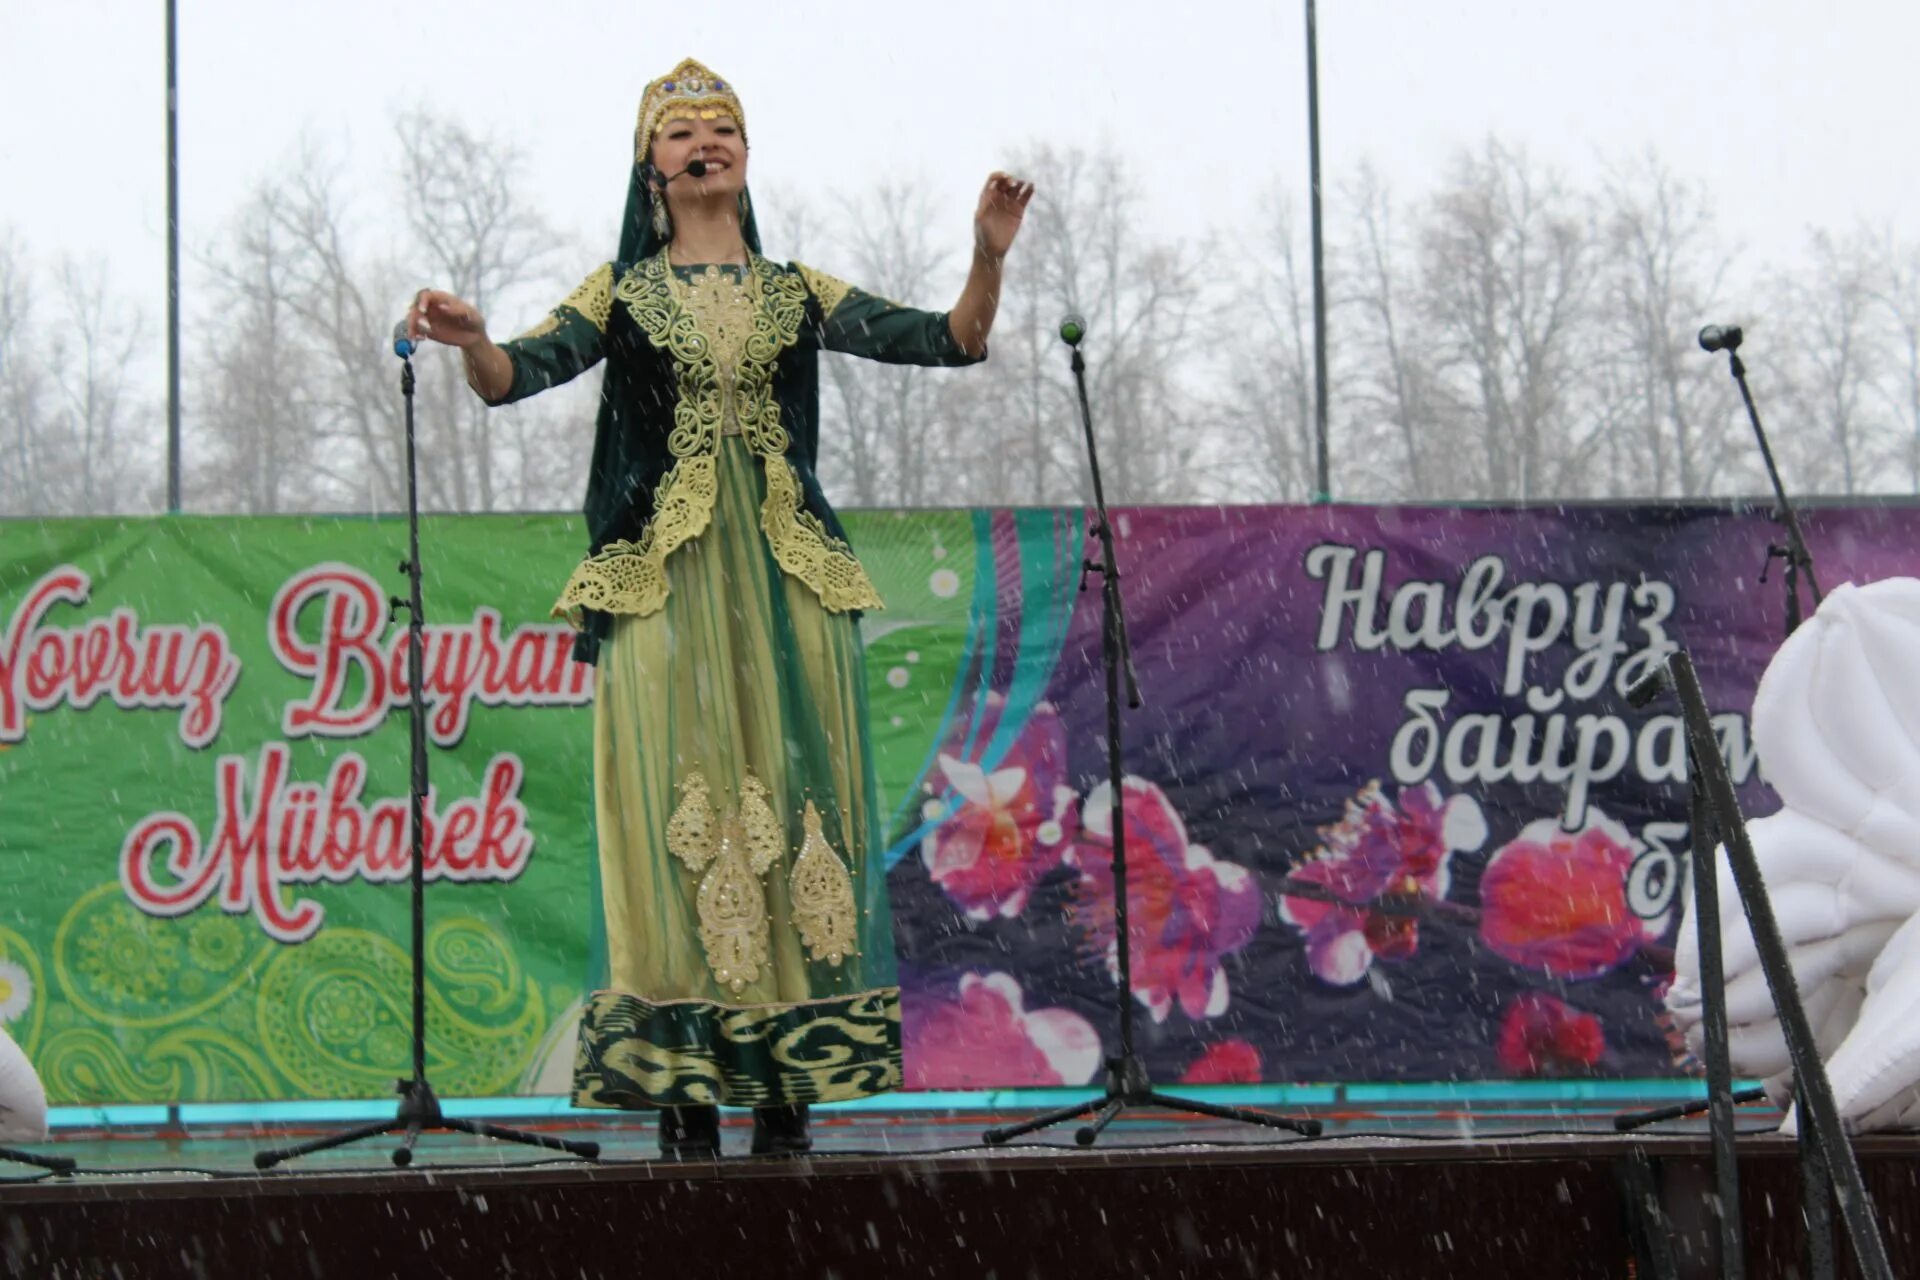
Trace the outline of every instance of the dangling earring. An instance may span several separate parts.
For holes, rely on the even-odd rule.
[[[737,198],[737,205],[740,224],[743,229],[751,213],[749,197],[744,188]]]
[[[651,225],[657,236],[663,241],[670,240],[672,233],[672,227],[664,196],[658,196],[652,202]]]

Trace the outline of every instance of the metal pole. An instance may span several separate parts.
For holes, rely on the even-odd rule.
[[[178,514],[181,507],[180,328],[179,181],[178,150],[177,29],[176,0],[166,0],[167,173],[167,513]]]
[[[1720,1251],[1719,1262],[1721,1280],[1745,1280],[1744,1244],[1735,1138],[1735,1121],[1717,873],[1719,839],[1714,826],[1713,808],[1695,762],[1688,760],[1688,784],[1690,863],[1704,1008],[1705,1055],[1715,1187],[1715,1210]]]
[[[1316,474],[1314,501],[1319,504],[1331,501],[1328,432],[1328,389],[1321,168],[1320,164],[1316,0],[1305,0],[1311,203],[1311,240],[1315,381]]]

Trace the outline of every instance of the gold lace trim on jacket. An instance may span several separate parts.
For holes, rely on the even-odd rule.
[[[541,320],[516,339],[540,337],[557,330],[565,320],[560,308],[570,309],[592,323],[603,335],[611,318],[612,304],[612,263],[605,263],[595,270],[570,294]]]
[[[797,471],[782,457],[768,457],[763,462],[767,493],[762,508],[762,525],[775,559],[782,569],[812,589],[828,612],[884,608],[884,603],[848,544],[832,535],[818,517],[803,509],[802,485]]]
[[[779,355],[797,341],[804,318],[809,279],[754,255],[735,288],[705,277],[698,288],[681,289],[663,251],[638,266],[610,288],[649,340],[672,358],[677,394],[668,448],[676,461],[656,489],[655,512],[639,538],[610,543],[578,565],[553,608],[554,615],[576,619],[580,608],[648,616],[664,607],[669,589],[664,563],[672,551],[706,530],[718,495],[717,452],[720,435],[734,425],[762,464],[767,486],[760,521],[776,563],[814,591],[828,612],[882,608],[883,602],[848,545],[803,507],[804,494],[796,471],[785,457],[792,440],[782,424],[773,382]]]
[[[612,306],[612,263],[605,263],[589,276],[561,305],[571,307],[594,325],[604,335],[611,318]]]
[[[851,290],[851,286],[834,277],[799,263],[795,263],[807,286],[820,303],[823,320],[829,318]]]

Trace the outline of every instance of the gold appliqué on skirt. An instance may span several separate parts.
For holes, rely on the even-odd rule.
[[[790,875],[789,887],[795,923],[813,959],[837,966],[847,957],[857,953],[856,906],[850,872],[824,836],[820,816],[812,801],[807,802],[804,815],[805,837]]]
[[[682,798],[667,826],[667,848],[696,873],[705,871],[696,896],[700,938],[716,982],[736,992],[757,981],[770,958],[770,921],[762,878],[780,858],[782,847],[780,828],[769,804],[764,786],[749,774],[742,782],[740,808],[717,816],[705,777],[695,771],[682,780]]]

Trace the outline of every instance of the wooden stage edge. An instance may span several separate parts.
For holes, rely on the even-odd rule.
[[[652,1135],[636,1124],[547,1129],[607,1143],[601,1163],[533,1160],[526,1148],[430,1139],[412,1170],[388,1165],[391,1139],[262,1175],[244,1168],[252,1150],[281,1143],[284,1132],[96,1139],[48,1145],[95,1171],[30,1182],[0,1181],[0,1275],[38,1277],[481,1277],[694,1275],[699,1277],[1026,1276],[1624,1277],[1719,1276],[1709,1144],[1704,1132],[1504,1131],[1499,1123],[1399,1119],[1313,1140],[1265,1137],[1213,1122],[1119,1121],[1097,1147],[1078,1150],[1064,1127],[1007,1149],[969,1145],[991,1117],[972,1115],[939,1121],[868,1118],[821,1129],[821,1153],[802,1159],[672,1163],[647,1158]],[[1749,1277],[1798,1275],[1804,1236],[1795,1143],[1772,1133],[1745,1132],[1738,1143]],[[1869,1135],[1855,1145],[1897,1273],[1920,1275],[1920,1137]],[[731,1124],[728,1147],[745,1148],[745,1133]],[[31,1171],[0,1163],[0,1179]],[[1840,1275],[1851,1275],[1842,1231]]]

